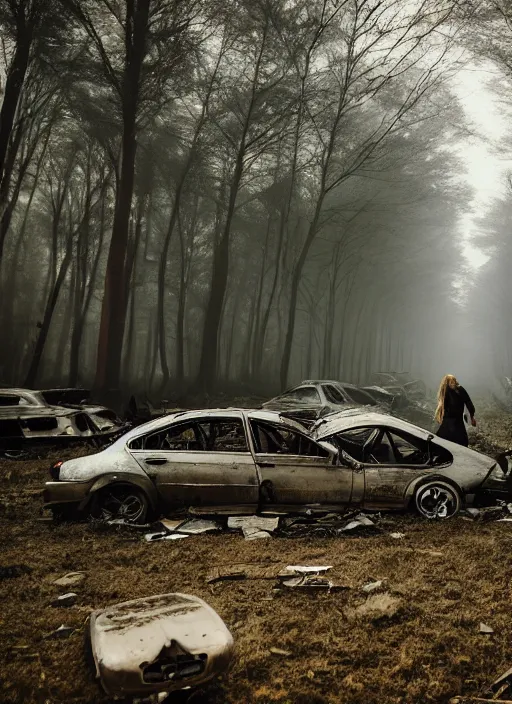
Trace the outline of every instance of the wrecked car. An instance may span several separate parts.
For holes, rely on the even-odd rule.
[[[96,430],[100,432],[127,428],[115,412],[103,406],[90,403],[90,391],[77,388],[40,390],[14,389],[0,389],[0,413],[3,408],[14,407],[24,407],[67,408],[85,411],[91,419]]]
[[[351,384],[328,380],[308,380],[276,397],[262,404],[262,409],[278,411],[301,422],[311,422],[327,414],[350,407],[363,406],[376,406],[378,402],[368,393]]]
[[[177,593],[170,593],[125,602],[92,613],[90,620],[90,637],[97,675],[106,693],[112,697],[142,696],[160,692],[170,692],[189,687],[204,684],[227,669],[233,658],[233,638],[221,618],[206,602],[195,596]]]
[[[317,421],[310,432],[298,423],[275,412],[230,409],[192,411],[173,414],[138,427],[117,440],[109,447],[93,455],[55,463],[50,470],[52,480],[46,483],[44,492],[45,506],[59,516],[89,515],[108,520],[120,518],[128,522],[145,523],[149,516],[180,509],[206,514],[244,515],[260,512],[293,512],[312,506],[334,511],[350,506],[378,509],[411,509],[428,518],[448,518],[458,513],[467,494],[474,494],[497,467],[495,460],[474,451],[435,437],[423,429],[391,416],[358,409],[337,413]]]
[[[21,409],[12,409],[0,408],[0,452],[8,457],[22,455],[49,446],[67,446],[78,440],[94,436],[96,432],[87,414],[64,408],[60,409],[31,407],[25,407]]]
[[[69,445],[75,441],[96,440],[101,443],[128,429],[112,411],[101,406],[61,405],[50,405],[44,396],[45,392],[25,389],[0,389],[0,452],[7,456],[15,456],[53,445]]]

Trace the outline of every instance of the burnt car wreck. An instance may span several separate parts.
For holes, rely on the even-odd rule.
[[[392,416],[360,409],[352,409],[320,419],[308,430],[300,424],[275,412],[222,409],[175,413],[135,428],[98,453],[54,464],[44,492],[45,506],[58,515],[78,516],[83,515],[143,524],[148,518],[179,510],[212,515],[248,515],[260,512],[299,512],[309,505],[328,512],[347,508],[413,510],[426,518],[449,518],[457,514],[466,502],[483,490],[493,491],[493,482],[503,486],[503,470],[493,458],[436,437],[427,431]]]
[[[432,425],[435,407],[427,398],[425,384],[419,380],[405,381],[408,376],[385,373],[374,375],[374,384],[366,387],[333,380],[307,380],[264,403],[262,408],[279,412],[302,423],[310,424],[327,415],[350,408],[366,408],[390,413],[395,416],[416,424],[428,430]]]
[[[227,669],[233,659],[233,638],[221,618],[206,602],[195,596],[176,593],[170,593],[125,602],[92,613],[90,620],[90,637],[97,675],[105,692],[112,697],[139,696],[162,692],[169,692],[204,684]]]
[[[114,412],[104,407],[85,403],[74,404],[69,401],[83,399],[84,390],[64,390],[36,391],[25,389],[0,389],[0,454],[8,458],[26,457],[32,455],[39,455],[52,448],[69,447],[83,442],[99,446],[110,441],[127,430],[129,426],[121,421]],[[66,392],[76,392],[72,399]]]

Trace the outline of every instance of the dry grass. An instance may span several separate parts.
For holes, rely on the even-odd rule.
[[[512,564],[512,523],[474,523],[461,517],[445,523],[431,523],[409,517],[386,517],[382,523],[386,534],[366,538],[273,540],[248,542],[238,535],[195,536],[182,541],[147,544],[139,535],[125,530],[96,531],[86,524],[56,526],[39,522],[41,500],[36,492],[47,478],[46,462],[4,462],[0,464],[0,524],[2,539],[0,565],[28,565],[33,572],[0,581],[1,616],[0,627],[0,700],[5,703],[102,703],[108,701],[95,680],[84,642],[90,610],[141,596],[176,591],[192,593],[205,599],[221,614],[234,635],[238,653],[232,671],[218,683],[190,697],[193,703],[364,704],[446,703],[453,696],[479,694],[511,664],[512,621],[510,615]],[[349,590],[328,594],[273,593],[273,581],[253,580],[207,584],[205,577],[214,565],[236,563],[333,564],[332,577],[353,585]],[[79,604],[66,610],[48,606],[59,591],[51,582],[67,572],[85,570],[88,578],[78,588]],[[383,579],[394,605],[383,618],[371,608],[359,609],[368,598],[359,588],[370,579]],[[54,641],[42,638],[63,623],[77,630],[68,640]],[[494,628],[494,635],[478,634],[481,620]],[[270,653],[271,646],[291,651],[288,657]],[[404,531],[405,540],[393,540],[387,532]],[[12,648],[28,646],[21,654]]]

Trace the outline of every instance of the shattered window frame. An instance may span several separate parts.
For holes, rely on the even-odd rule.
[[[337,433],[327,440],[341,451],[345,452],[356,461],[363,462],[363,455],[364,447],[378,429],[370,426],[363,426],[365,427],[351,428]]]
[[[295,429],[287,426],[274,424],[256,419],[250,419],[250,425],[251,433],[256,455],[275,455],[305,457],[315,457],[323,459],[330,459],[329,453],[305,434],[301,433]],[[279,448],[273,450],[269,449],[266,450],[262,449],[260,433],[255,431],[255,426],[266,435],[267,443],[269,439],[277,446],[276,438],[271,436],[271,433],[286,433],[289,435],[293,435],[299,438],[299,443],[298,452],[294,452],[289,444],[287,439],[280,436],[283,443]],[[304,446],[314,448],[314,453],[302,451]],[[289,449],[287,452],[282,450],[286,445]]]
[[[290,401],[297,403],[321,403],[322,401],[320,393],[316,387],[311,385],[297,387],[282,394],[278,399],[285,402]],[[302,392],[306,390],[311,391],[315,398],[307,398]]]
[[[351,398],[353,402],[357,404],[374,406],[378,404],[369,394],[361,389],[349,387],[342,387],[344,392]],[[363,400],[358,400],[358,398],[361,399]]]
[[[209,416],[203,416],[198,418],[190,419],[171,424],[157,431],[132,439],[128,444],[128,449],[132,451],[156,451],[176,453],[180,452],[203,453],[225,453],[229,454],[240,453],[251,455],[246,430],[242,418],[222,416],[215,417]],[[244,449],[232,449],[228,447],[220,448],[215,447],[215,441],[221,437],[217,435],[213,438],[214,444],[212,448],[212,439],[203,426],[207,425],[211,426],[217,424],[224,424],[237,425],[244,435],[238,437],[244,439]],[[194,432],[194,439],[190,438],[189,442],[194,443],[194,447],[187,447],[183,448],[164,446],[170,432],[175,431],[181,431],[176,435],[172,435],[171,440],[176,440],[188,430]],[[158,447],[148,447],[148,442],[152,438],[162,438]]]
[[[249,440],[243,420],[241,417],[229,417],[223,416],[213,417],[209,416],[202,418],[196,419],[196,421],[204,434],[205,434],[207,452],[224,453],[239,453],[250,454]],[[242,430],[242,434],[239,438],[243,437],[244,443],[244,449],[218,448],[214,446],[211,448],[211,441],[212,439],[209,434],[207,435],[203,426],[208,424],[210,427],[210,434],[211,432],[211,426],[216,425],[235,425]],[[214,443],[221,438],[218,435],[213,438]]]
[[[189,452],[204,451],[205,443],[205,439],[202,437],[200,429],[198,428],[196,419],[181,421],[181,422],[168,425],[158,430],[137,437],[131,440],[128,444],[128,450],[151,451],[178,452]],[[189,429],[193,431],[194,435],[194,442],[204,446],[199,450],[188,448],[184,449],[173,448],[168,446],[164,447],[164,443],[167,439],[170,430],[179,431],[175,438],[177,438]],[[161,438],[158,446],[152,447],[148,446],[148,442],[153,438]]]
[[[338,405],[344,404],[348,403],[347,399],[341,389],[331,384],[322,384],[322,390],[328,402]]]
[[[443,447],[431,441],[431,451],[429,455],[428,441],[396,428],[392,428],[388,426],[361,426],[336,434],[330,441],[337,440],[334,444],[342,449],[354,459],[370,467],[413,468],[439,467],[453,462],[453,455]],[[392,462],[371,461],[370,457],[376,448],[377,443],[381,444],[385,438],[393,457]],[[421,462],[412,460],[402,455],[395,441],[395,437],[403,443],[407,443],[415,453],[421,453]],[[361,433],[366,430],[370,431],[366,440],[362,445],[350,442],[344,437],[349,433]],[[361,448],[361,454],[357,457],[353,450]],[[366,446],[371,443],[365,452]]]

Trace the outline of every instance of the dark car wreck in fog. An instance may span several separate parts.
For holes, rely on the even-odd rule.
[[[262,404],[262,408],[279,412],[302,423],[310,424],[322,416],[351,407],[366,406],[377,406],[378,402],[371,394],[353,385],[331,380],[307,380]]]
[[[310,424],[318,419],[334,412],[341,411],[351,407],[369,407],[391,413],[396,416],[430,430],[432,426],[435,407],[427,401],[423,394],[425,389],[423,382],[408,382],[415,391],[410,396],[403,386],[395,378],[395,383],[385,387],[374,386],[360,387],[353,384],[331,380],[308,380],[261,405],[263,409],[277,411],[302,423]],[[378,375],[388,382],[395,377],[390,374]]]
[[[92,649],[97,675],[106,693],[112,697],[120,698],[149,695],[153,693],[174,691],[193,686],[204,684],[227,669],[233,657],[233,638],[219,615],[206,603],[198,597],[176,593],[170,593],[124,602],[93,613],[90,620],[90,632]]]
[[[189,509],[206,514],[251,514],[260,511],[300,511],[309,506],[336,511],[348,506],[356,506],[372,509],[412,509],[429,518],[447,518],[457,514],[466,496],[478,492],[492,473],[503,473],[495,461],[474,451],[437,438],[428,432],[392,416],[355,409],[330,416],[317,422],[309,432],[300,424],[273,412],[228,409],[177,413],[140,426],[123,436],[106,449],[93,455],[56,463],[51,469],[52,480],[45,486],[45,505],[59,515],[89,514],[99,518],[120,518],[142,524],[148,516],[176,509]]]
[[[63,403],[59,405],[51,404],[46,394],[53,394],[50,399],[64,401],[58,394],[64,390],[53,390],[49,392],[24,389],[0,389],[0,452],[7,456],[17,456],[50,447],[67,445],[85,441],[96,441],[100,443],[111,439],[128,428],[113,412],[102,406]]]

